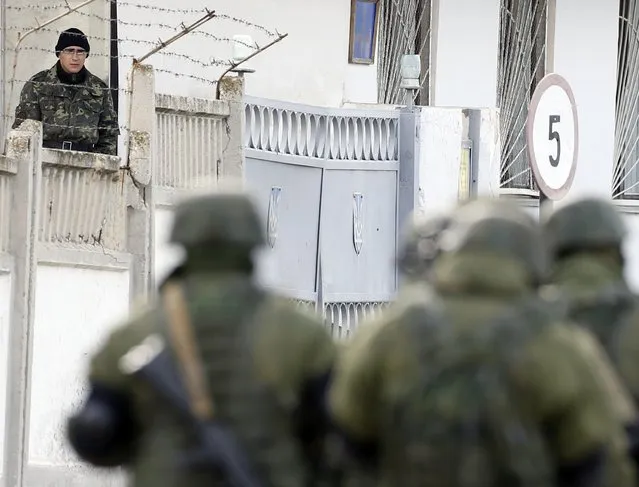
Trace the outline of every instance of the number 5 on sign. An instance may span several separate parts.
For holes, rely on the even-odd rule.
[[[526,134],[530,164],[538,186],[545,196],[556,201],[563,198],[569,190],[575,175],[578,153],[578,122],[577,111],[573,93],[567,81],[558,74],[549,74],[539,83],[531,100],[527,121]]]
[[[560,122],[560,115],[549,115],[549,140],[557,140],[557,153],[556,157],[549,156],[550,163],[553,167],[557,167],[560,159],[561,149],[561,142],[560,137],[558,132],[553,130],[553,124]]]

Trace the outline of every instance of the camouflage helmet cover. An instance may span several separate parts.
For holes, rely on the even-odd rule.
[[[535,283],[539,283],[545,277],[547,261],[541,230],[532,217],[514,203],[495,199],[478,199],[458,208],[452,216],[451,223],[440,239],[440,248],[446,253],[491,253],[505,256],[520,262],[524,265]]]
[[[178,205],[175,212],[174,222],[170,237],[170,242],[180,244],[186,248],[190,248],[215,244],[244,247],[249,249],[263,245],[265,238],[263,229],[256,209],[249,196],[241,192],[228,191],[208,194],[187,199]]]
[[[398,264],[399,268],[403,273],[413,275],[425,271],[434,260],[439,252],[438,240],[440,235],[450,222],[450,215],[442,212],[434,214],[426,215],[419,213],[413,213],[404,228],[398,258]]]
[[[626,234],[626,228],[621,216],[612,203],[602,199],[590,197],[568,204],[549,215],[544,224],[544,236],[551,255],[567,250],[587,249],[621,245]]]

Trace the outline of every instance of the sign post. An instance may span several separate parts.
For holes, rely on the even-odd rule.
[[[578,157],[578,115],[573,93],[566,79],[554,72],[545,76],[538,85],[532,97],[529,108],[526,126],[526,136],[529,160],[540,194],[540,214],[544,200],[559,200],[566,196],[574,179]]]

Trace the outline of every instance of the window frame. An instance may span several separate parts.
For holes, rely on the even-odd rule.
[[[348,60],[348,64],[367,65],[371,65],[375,63],[377,48],[377,41],[379,26],[380,10],[381,2],[378,0],[351,0],[350,21],[349,43]],[[375,4],[375,17],[373,27],[372,50],[372,54],[370,58],[357,58],[354,53],[356,32],[355,33],[357,3],[370,3]]]

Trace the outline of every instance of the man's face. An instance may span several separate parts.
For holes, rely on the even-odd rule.
[[[83,48],[76,46],[69,46],[61,51],[59,58],[61,66],[66,73],[74,74],[79,72],[83,67],[86,59],[87,53]]]

